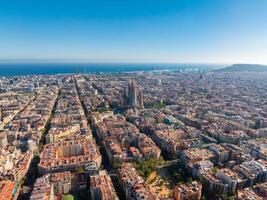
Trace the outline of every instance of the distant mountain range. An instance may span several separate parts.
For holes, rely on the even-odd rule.
[[[229,67],[221,68],[214,71],[218,72],[267,72],[267,65],[251,64],[234,64],[231,66],[227,66]]]

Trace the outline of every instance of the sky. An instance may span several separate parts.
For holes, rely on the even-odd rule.
[[[49,60],[74,61],[111,62],[196,63],[252,63],[267,64],[267,0],[0,0],[0,60],[4,61],[27,60],[33,60],[44,61]]]

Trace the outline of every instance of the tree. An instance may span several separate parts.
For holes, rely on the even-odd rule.
[[[215,175],[217,173],[219,169],[216,167],[215,166],[212,170],[212,171]]]
[[[230,196],[228,200],[235,200],[235,196],[231,196],[231,198]]]
[[[154,158],[152,158],[144,160],[136,161],[134,164],[135,167],[141,176],[143,176],[146,180],[149,177],[152,172],[156,170],[156,169],[160,164],[161,166],[164,161],[162,157],[158,158],[160,159]]]
[[[64,195],[62,196],[62,200],[74,200],[74,197],[72,195],[68,194],[69,195]]]
[[[44,135],[46,131],[45,127],[44,129],[43,127],[40,131],[42,135]]]
[[[76,169],[75,167],[75,172],[79,174],[85,173],[85,171],[83,167],[77,167]]]
[[[113,167],[116,169],[117,169],[121,168],[122,164],[122,162],[118,162],[114,163]]]

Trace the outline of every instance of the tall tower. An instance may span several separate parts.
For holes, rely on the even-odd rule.
[[[129,94],[130,100],[130,105],[133,107],[137,107],[138,105],[137,99],[138,95],[137,97],[138,93],[138,90],[136,81],[131,81],[130,86],[130,90]]]
[[[143,104],[143,94],[142,92],[137,85],[136,81],[133,80],[128,83],[128,89],[127,93],[125,88],[124,93],[124,98],[125,106],[128,107],[142,108],[141,109],[144,107]]]
[[[139,90],[139,96],[138,100],[139,104],[139,106],[142,110],[144,108],[143,99],[143,94],[142,90]]]
[[[0,121],[3,121],[3,109],[4,108],[0,107]]]

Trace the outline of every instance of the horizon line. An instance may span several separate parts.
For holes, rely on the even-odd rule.
[[[104,60],[106,59],[100,60],[80,59],[0,59],[0,64],[17,64],[21,63],[22,64],[168,64],[172,65],[179,64],[189,64],[196,65],[194,64],[214,65],[228,65],[235,64],[237,63],[229,62],[199,62],[175,61],[150,61],[138,60],[134,61],[130,60],[131,61],[119,60]],[[261,64],[259,63],[241,63],[244,64]]]
[[[200,65],[198,64],[207,65],[216,65],[220,66],[224,65],[243,64],[252,64],[263,65],[267,65],[267,63],[251,62],[206,62],[200,61],[202,62],[198,62],[192,61],[194,62],[180,61],[160,61],[138,60],[134,61],[130,60],[131,61],[119,60],[109,60],[101,59],[103,60],[82,59],[0,59],[0,64],[160,64],[179,65]]]

